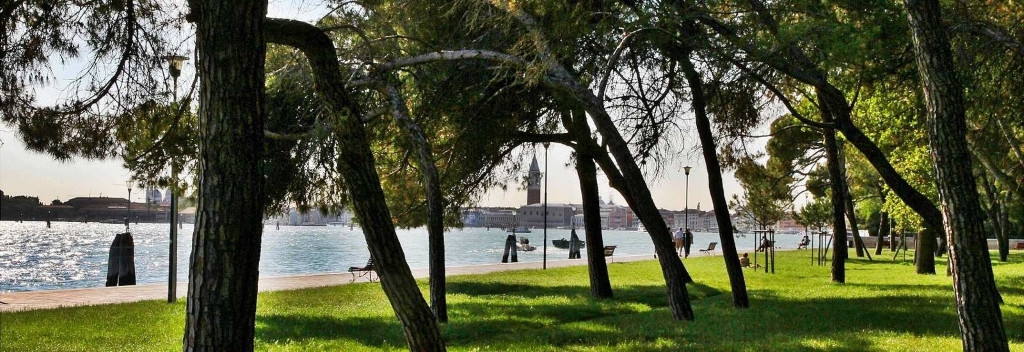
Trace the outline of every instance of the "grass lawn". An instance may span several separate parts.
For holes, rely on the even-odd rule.
[[[779,252],[775,274],[744,270],[752,307],[744,310],[733,309],[722,256],[689,258],[685,262],[697,283],[689,286],[696,317],[694,322],[673,322],[667,307],[662,275],[655,261],[609,264],[615,299],[590,299],[586,267],[506,272],[448,279],[450,323],[441,327],[450,350],[750,350],[949,351],[961,349],[950,278],[944,275],[927,276],[915,275],[912,263],[895,260],[887,250],[872,262],[854,257],[847,265],[847,285],[831,284],[828,266],[811,266],[808,251]],[[260,294],[256,328],[257,350],[405,350],[402,331],[378,284],[357,284],[334,287]],[[12,313],[0,315],[0,351],[125,350],[179,350],[184,324],[184,303],[147,302]],[[1001,309],[1013,350],[1024,350],[1024,253],[1014,252],[1009,263],[993,262],[996,278],[1005,302]],[[937,271],[945,273],[945,259],[940,259]],[[420,281],[421,289],[426,293],[426,281]]]

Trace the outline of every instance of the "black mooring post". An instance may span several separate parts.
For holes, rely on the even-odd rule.
[[[507,237],[505,244],[502,258],[501,262],[504,263],[508,263],[509,256],[510,252],[510,240],[512,240],[513,236],[511,236],[511,235]]]
[[[118,286],[118,281],[120,266],[121,251],[120,249],[123,236],[121,234],[117,234],[110,247],[108,259],[108,271],[105,286],[109,287]]]
[[[517,251],[516,240],[515,235],[509,235],[506,241],[507,244],[510,248],[511,254],[511,262],[516,263],[514,262],[518,262],[517,255]]]

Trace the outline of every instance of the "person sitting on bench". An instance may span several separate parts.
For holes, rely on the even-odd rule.
[[[771,248],[773,244],[772,242],[767,239],[765,235],[762,235],[761,241],[760,244],[756,250],[756,251],[761,252],[766,251],[766,250]]]
[[[799,243],[797,249],[806,249],[810,243],[810,240],[808,236],[806,235],[805,234]]]

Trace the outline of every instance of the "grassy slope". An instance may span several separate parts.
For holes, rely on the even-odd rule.
[[[888,251],[874,262],[854,258],[848,267],[848,285],[830,284],[827,267],[811,266],[807,251],[779,253],[775,275],[745,270],[752,308],[745,310],[733,309],[721,256],[688,259],[686,263],[698,284],[690,286],[697,322],[672,322],[666,306],[662,277],[655,261],[610,264],[615,299],[602,301],[589,298],[585,267],[510,272],[450,278],[448,285],[451,323],[443,327],[450,349],[457,350],[766,350],[960,350],[960,343],[949,277],[915,275],[911,264],[892,260]],[[326,288],[261,294],[259,299],[256,346],[258,350],[353,350],[405,349],[402,332],[377,284],[358,284]],[[184,305],[149,302],[3,314],[0,318],[0,351],[50,350],[180,350]],[[1024,253],[1013,254],[1010,263],[995,263],[995,273],[1004,299],[1003,312],[1012,350],[1024,350]],[[938,272],[945,272],[943,260]]]

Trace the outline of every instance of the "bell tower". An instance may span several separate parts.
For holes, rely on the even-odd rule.
[[[540,203],[541,199],[540,197],[541,189],[541,175],[536,157],[534,155],[527,177],[528,184],[527,185],[527,205]]]

